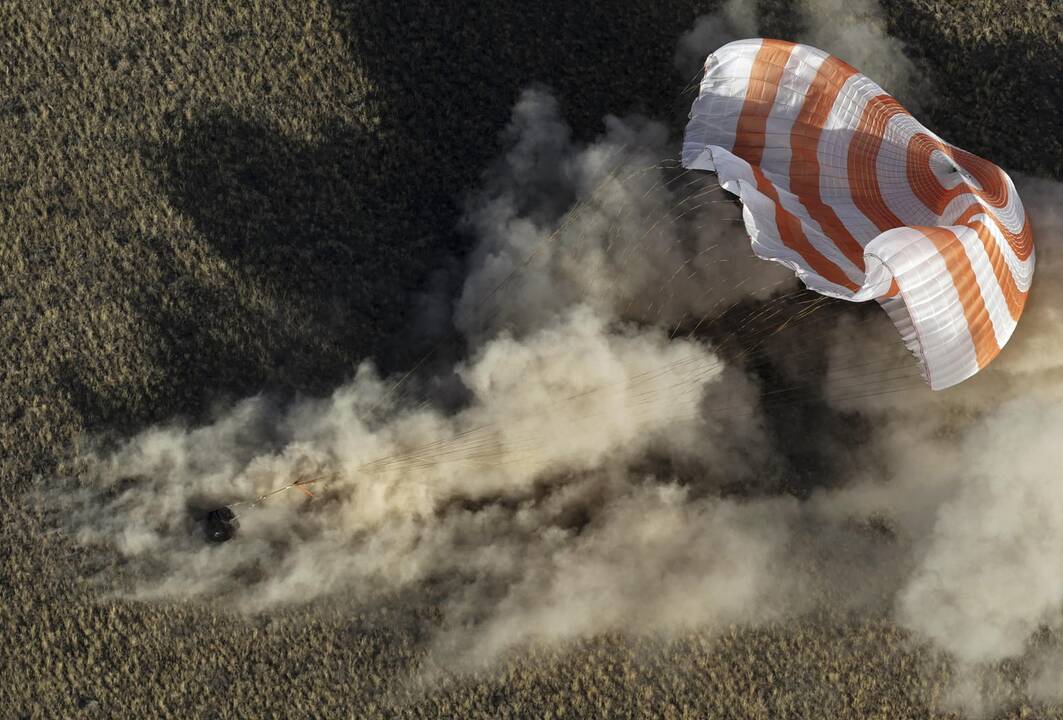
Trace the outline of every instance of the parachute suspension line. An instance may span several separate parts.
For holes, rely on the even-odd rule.
[[[559,237],[574,221],[579,211],[586,203],[586,199],[580,199],[566,214],[562,223],[547,237],[546,242],[537,243],[533,250],[481,299],[473,306],[472,313],[478,312],[506,286],[524,271],[541,251],[545,245]],[[431,346],[414,364],[410,369],[399,378],[369,410],[367,414],[372,415],[390,400],[394,400],[409,381],[448,341],[440,340]],[[314,478],[310,480],[300,480],[272,490],[252,500],[237,501],[229,507],[245,506],[254,507],[269,498],[296,487],[312,497],[305,485],[320,482],[322,478]],[[617,176],[623,164],[619,159],[591,192],[591,197],[609,181]],[[661,167],[661,162],[634,171],[626,177],[630,178]],[[614,155],[621,155],[631,147],[629,143],[617,147],[614,151]],[[650,187],[642,197],[647,196],[654,186]],[[690,170],[684,170],[679,177],[687,174]],[[678,159],[668,159],[678,165]],[[424,400],[419,405],[423,405],[428,401]],[[498,315],[497,310],[491,317]]]
[[[450,462],[513,461],[515,453],[530,453],[537,436],[525,437],[523,446],[501,440],[494,422],[463,431],[455,435],[379,458],[355,468],[354,472],[373,474],[390,471],[423,468]],[[693,387],[723,362],[719,360],[707,362],[690,358],[614,383],[630,389],[685,367],[686,377],[668,386],[650,388],[632,396],[633,407],[645,414],[653,404],[670,400],[661,390]],[[836,389],[844,392],[837,399],[868,397],[867,389],[911,377],[904,369],[876,366],[892,359],[882,359],[835,370],[864,368],[862,372],[834,377],[842,382]],[[619,172],[619,163],[598,185],[588,198],[580,199],[567,213],[562,223],[501,281],[473,307],[473,313],[478,312],[510,282],[527,268],[548,242],[556,240],[575,222],[583,208],[593,202],[596,193]],[[639,238],[629,241],[621,256],[621,263],[626,265],[632,253],[641,248],[646,238],[665,220],[673,224],[711,202],[734,202],[701,200],[722,187],[718,183],[688,195],[662,212]],[[755,411],[763,407],[780,407],[805,400],[793,393],[821,385],[816,383],[762,391],[761,398],[771,398],[751,408],[747,405],[700,410],[691,417],[696,419],[736,409]],[[830,304],[829,298],[817,298],[777,326],[759,332],[760,340],[740,348],[736,359],[752,356],[769,338],[798,324]],[[739,331],[759,320],[770,319],[781,312],[787,298],[813,292],[803,288],[797,292],[773,298],[750,312],[715,350],[739,336]],[[295,487],[313,497],[307,486],[336,478],[334,474],[325,473],[303,478],[265,494],[250,503],[254,505]],[[405,374],[371,410],[375,410],[402,387],[407,381],[442,345],[440,340]],[[703,326],[707,329],[735,309],[743,300],[738,300],[722,313],[709,319],[723,301],[722,297],[687,335],[695,335]],[[685,260],[661,286],[649,309],[686,267],[699,256],[714,250],[718,246],[712,246]],[[611,249],[617,233],[613,232],[631,208],[627,203],[612,224],[607,250]],[[554,406],[602,391],[606,386],[597,386],[558,401]],[[686,169],[663,183],[669,190],[691,170]],[[697,176],[682,185],[681,193],[703,180],[704,176]],[[642,195],[643,200],[662,184],[658,179]],[[654,165],[628,174],[628,179],[652,170]],[[674,338],[683,324],[682,318],[669,335]],[[735,290],[750,279],[746,278],[735,285]],[[663,312],[663,304],[658,304],[657,317]],[[891,388],[888,392],[904,391],[908,388]],[[488,319],[497,315],[499,308]]]
[[[517,454],[533,452],[540,436],[524,436],[520,446],[510,442],[504,443],[491,437],[477,437],[477,433],[494,430],[491,422],[449,438],[433,441],[424,446],[377,459],[355,470],[367,474],[391,471],[406,471],[456,463],[474,463],[482,468],[517,462]],[[907,388],[902,381],[916,378],[910,364],[890,367],[872,367],[890,363],[893,358],[882,358],[836,369],[832,378],[840,382],[830,388],[842,394],[830,396],[839,401],[919,388],[921,382]],[[820,383],[774,389],[761,392],[762,402],[757,406],[763,408],[787,406],[806,400],[794,394],[805,389],[822,387]],[[634,397],[635,402],[625,405],[637,413],[649,403],[670,401],[672,396],[661,396],[661,389],[685,388],[699,383],[698,369],[705,373],[705,368],[694,368],[695,374],[670,386],[648,390]],[[685,419],[703,419],[738,408],[755,412],[757,408],[741,406],[712,408]],[[606,386],[596,386],[557,402],[554,406],[573,399],[590,395],[603,390]],[[843,369],[856,369],[862,367],[871,369],[856,373],[838,374]],[[624,385],[635,386],[641,378],[633,376]],[[321,479],[306,479],[298,484],[305,485]],[[658,376],[669,371],[665,369],[651,373]],[[524,462],[535,462],[533,458],[526,458]],[[606,413],[600,412],[590,416],[599,416]],[[590,417],[585,413],[580,417]]]
[[[364,474],[431,467],[450,463],[475,461],[483,467],[491,466],[488,460],[496,459],[510,463],[516,454],[532,452],[537,436],[523,437],[524,446],[519,446],[510,441],[504,445],[494,438],[481,436],[485,431],[494,432],[494,424],[488,424],[465,431],[447,439],[442,439],[364,464],[354,470]],[[909,360],[901,365],[883,366],[884,363],[896,363],[897,358],[883,358],[868,360],[862,354],[862,362],[834,368],[833,379],[839,383],[830,389],[844,392],[835,399],[870,396],[883,389],[902,391],[906,389],[899,381],[916,377]],[[657,388],[635,395],[626,407],[634,408],[645,407],[650,403],[670,400],[660,391],[695,386],[719,361],[692,367],[686,378],[663,388]],[[806,389],[822,387],[819,382],[764,391],[760,395],[770,400],[759,404],[764,408],[785,406],[805,400],[793,394]],[[691,358],[648,372],[611,385],[624,385],[629,388],[691,363]],[[597,386],[563,399],[546,408],[539,408],[536,414],[571,400],[603,391],[608,386]],[[861,369],[861,372],[843,374],[842,370]],[[706,412],[710,416],[719,410],[713,409]],[[810,354],[819,350],[808,350],[801,354]],[[718,411],[728,411],[733,408],[722,408]],[[801,291],[789,295],[800,295]]]
[[[244,500],[231,503],[227,506],[231,508],[244,507],[249,510],[257,506],[272,497],[283,493],[293,488],[297,488],[311,497],[315,496],[305,487],[315,481],[306,481],[301,479],[262,494],[251,500]],[[240,514],[234,514],[234,518],[240,517]]]
[[[628,242],[626,246],[617,259],[618,266],[622,269],[629,265],[634,253],[643,249],[647,239],[666,219],[669,225],[674,225],[685,216],[713,202],[731,202],[729,201],[711,201],[699,200],[721,187],[717,184],[702,188],[667,208],[653,220],[652,224],[635,239]],[[655,304],[658,309],[655,317],[659,318],[664,306],[659,301],[668,287],[678,276],[684,267],[718,246],[714,245],[681,263],[674,274],[662,284],[647,310],[652,310]],[[699,176],[684,184],[683,191],[704,180],[703,176]],[[624,310],[624,314],[629,314],[635,300],[632,296]],[[611,250],[614,241],[611,236],[606,250]],[[616,227],[622,218],[623,213],[611,227]],[[686,203],[692,203],[689,207],[682,209]],[[623,212],[628,212],[626,206]]]
[[[896,365],[897,358],[890,357],[868,360],[863,356],[862,362],[835,368],[832,377],[838,383],[837,388],[849,392],[875,387],[883,387],[884,383],[916,376],[909,361]],[[460,435],[445,441],[438,441],[395,458],[383,458],[361,469],[370,472],[421,465],[427,462],[434,464],[442,457],[481,450],[483,441],[475,438],[460,443]],[[712,368],[694,367],[687,377],[668,386],[648,390],[633,397],[634,403],[629,402],[624,406],[630,408],[644,406],[648,403],[666,401],[670,398],[660,394],[662,390],[691,387],[700,383],[701,377]],[[819,387],[819,383],[807,385],[800,385],[761,392],[763,397],[790,395],[806,388]],[[588,390],[575,394],[539,411],[548,410],[570,400],[603,391],[608,386],[597,386]],[[633,376],[627,380],[612,385],[622,384],[629,388],[637,386],[640,381],[652,378]],[[653,372],[640,374],[644,376],[661,376],[670,371],[667,366]],[[862,368],[860,372],[844,374],[841,370]],[[472,429],[471,434],[491,427],[485,426]],[[517,447],[498,450],[504,455]],[[492,440],[487,443],[493,449],[498,445]],[[433,452],[439,445],[442,452]],[[671,364],[677,366],[687,361]],[[894,363],[884,367],[884,363]],[[485,457],[482,453],[476,457]]]
[[[875,376],[872,382],[863,382],[855,375],[852,381],[837,386],[838,393],[830,396],[832,400],[841,401],[915,389],[923,387],[915,374],[906,371],[888,375],[882,374]],[[805,388],[797,387],[781,389],[774,394],[778,397],[772,398],[770,393],[764,393],[770,399],[755,406],[746,404],[700,410],[685,417],[669,417],[678,421],[703,420],[722,413],[737,410],[754,413],[764,409],[783,407],[806,401],[804,397],[796,396],[792,394]],[[441,454],[412,459],[408,458],[377,468],[368,468],[367,473],[407,469],[411,467],[423,467],[455,462],[462,462],[469,452],[467,448],[455,448],[452,454],[457,456],[448,458]],[[517,449],[506,447],[490,457],[504,458],[506,464]],[[592,416],[607,417],[609,411],[600,411]],[[638,422],[644,418],[634,415],[633,419]],[[481,454],[474,457],[481,459],[489,456]],[[635,406],[631,413],[637,413],[639,406]],[[902,382],[907,379],[913,381],[910,385]],[[536,438],[529,436],[528,441]],[[590,417],[585,414],[582,419]],[[581,418],[573,418],[574,422]]]
[[[539,436],[524,436],[525,447],[511,445],[464,446],[451,448],[449,452],[418,456],[409,456],[375,467],[367,467],[361,473],[374,474],[390,471],[406,471],[456,463],[476,462],[481,467],[509,466],[516,462],[541,462],[532,457],[518,460],[519,453],[530,454],[540,441],[546,439]],[[898,372],[854,376],[836,387],[830,397],[832,401],[841,401],[920,389],[923,383],[909,369]],[[791,406],[808,399],[792,394],[806,388],[798,386],[762,393],[762,398],[769,398],[755,406],[746,404],[713,408],[678,417],[670,416],[675,422],[701,421],[723,413],[737,411],[754,414],[760,410]],[[629,419],[640,422],[646,419],[646,401],[628,405]],[[572,422],[586,421],[595,418],[609,418],[608,409],[571,418]],[[650,397],[649,402],[662,402],[659,397]],[[806,387],[819,388],[818,383]],[[869,377],[873,378],[871,382],[864,381]]]
[[[791,328],[798,327],[807,328],[810,323],[820,323],[840,317],[844,311],[841,304],[818,298],[800,304],[796,313],[785,313],[787,303],[773,300],[755,309],[745,318],[740,320],[716,347],[717,353],[731,343],[738,345],[734,359],[751,359],[764,352],[770,340]],[[826,389],[835,392],[838,399],[872,396],[878,394],[907,391],[914,388],[895,387],[898,382],[904,383],[914,370],[908,357],[905,365],[898,365],[893,357],[869,358],[865,353],[859,351],[851,353],[832,353],[829,357],[828,371],[833,384]],[[661,216],[656,217],[637,241],[630,240],[621,257],[622,263],[628,262],[644,240],[664,221],[676,222],[702,206],[702,196],[685,197]],[[672,371],[686,370],[685,374],[678,384],[697,382],[722,361],[699,361],[673,365]],[[794,394],[811,387],[822,388],[818,383],[762,390],[762,397],[768,397],[776,408],[788,402],[798,402]],[[722,297],[705,316],[698,320],[690,334],[713,327],[716,322],[728,317],[739,305],[740,301],[733,304],[716,317],[710,317],[723,302]],[[683,265],[663,283],[647,309],[659,317],[665,308],[662,298],[683,270]],[[730,44],[719,52],[736,55],[749,54],[754,63],[756,51],[765,41],[755,40]],[[726,85],[716,89],[721,96],[744,92],[740,84],[721,76]],[[787,43],[779,43],[791,54],[800,57],[810,52],[808,48]],[[662,389],[654,387],[641,393],[643,404],[651,402]],[[782,321],[757,330],[751,335],[745,332],[748,328],[773,321],[782,313]],[[820,347],[787,354],[790,358],[813,353],[822,353]],[[644,383],[668,371],[668,367],[640,378]],[[670,188],[685,176],[685,171],[674,178],[668,178],[666,186]],[[658,179],[642,195],[647,198],[662,182]],[[675,337],[682,328],[685,317],[671,330],[670,337]],[[846,169],[844,164],[836,165],[821,163],[822,168]],[[454,439],[435,448],[455,448]],[[680,93],[685,94],[696,83],[696,76]],[[469,443],[480,442],[475,433],[463,441]],[[703,76],[702,86],[712,82],[711,74]],[[802,109],[800,103],[789,109],[796,113]],[[873,320],[869,317],[855,323],[864,323]],[[632,378],[624,386],[637,384]],[[878,389],[868,392],[871,385],[877,385]],[[890,389],[882,391],[883,384],[889,384]],[[817,101],[823,98],[809,96],[811,100]],[[661,161],[662,168],[669,161]],[[732,222],[745,222],[736,218]],[[610,250],[614,240],[610,237]],[[805,67],[800,62],[795,67]]]
[[[674,367],[664,366],[653,372],[641,373],[643,377],[633,376],[626,381],[610,384],[615,385],[622,384],[628,387],[633,387],[641,380],[652,379],[666,374],[681,364],[687,363],[690,361],[681,361],[671,365]],[[447,440],[442,440],[431,443],[427,447],[414,452],[429,451],[442,444],[449,450],[454,447],[455,443],[461,440],[461,435]],[[586,391],[568,397],[552,406],[540,409],[549,409],[566,401],[589,395],[604,390],[608,386],[597,386]],[[703,375],[714,367],[719,365],[719,362],[712,362],[708,368],[701,368],[701,371],[690,380],[679,385],[689,384],[699,381]],[[472,432],[490,428],[485,426],[480,428],[475,428]],[[374,462],[375,464],[389,459],[385,458]]]
[[[698,88],[704,75],[704,67],[701,67],[691,76],[675,99],[677,100],[681,99]]]

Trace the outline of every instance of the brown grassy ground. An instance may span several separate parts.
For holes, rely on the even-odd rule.
[[[394,367],[408,360],[412,345],[401,336],[414,291],[466,242],[455,230],[458,199],[498,149],[496,138],[520,89],[538,80],[555,88],[577,133],[594,134],[604,113],[635,110],[678,119],[684,114],[671,58],[677,36],[710,7],[693,0],[577,4],[566,1],[481,3],[321,0],[293,3],[192,1],[174,10],[147,0],[102,0],[90,3],[7,0],[0,3],[0,491],[3,535],[0,553],[0,716],[5,717],[456,717],[932,717],[949,670],[885,621],[818,618],[787,626],[730,633],[715,645],[696,635],[666,643],[599,637],[560,653],[527,657],[488,675],[403,699],[387,693],[419,655],[430,605],[363,616],[325,609],[261,619],[225,616],[203,607],[161,607],[109,601],[75,578],[84,559],[22,501],[25,493],[55,474],[73,440],[85,429],[121,432],[178,414],[195,418],[219,398],[260,390],[324,392],[369,354]],[[936,86],[926,119],[945,138],[1015,169],[1063,177],[1063,140],[1058,130],[1063,42],[1059,5],[1052,0],[887,0],[892,30],[911,45]],[[776,34],[792,33],[793,10],[778,1],[768,15]]]

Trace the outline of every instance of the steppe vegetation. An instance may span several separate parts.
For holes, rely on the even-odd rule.
[[[0,4],[0,523],[0,716],[7,717],[565,717],[932,717],[950,670],[886,621],[817,617],[792,625],[656,642],[603,636],[562,651],[538,650],[485,674],[404,697],[393,693],[421,655],[434,615],[430,602],[403,596],[386,610],[362,613],[320,606],[265,618],[235,617],[204,606],[161,606],[109,600],[84,581],[90,562],[26,498],[62,472],[70,449],[85,430],[121,433],[176,416],[203,418],[218,401],[266,389],[279,393],[322,393],[343,380],[368,355],[395,369],[424,349],[407,331],[420,294],[468,245],[458,226],[461,199],[498,151],[498,135],[521,88],[540,82],[554,88],[576,133],[593,137],[606,113],[640,112],[679,124],[686,114],[672,57],[677,37],[714,4],[692,0],[615,3],[308,0],[302,3],[200,2],[6,0]],[[1063,100],[1063,11],[1055,0],[887,0],[891,31],[904,40],[935,88],[925,119],[943,137],[1012,169],[1063,179],[1063,139],[1057,123]],[[764,3],[767,33],[793,34],[789,2]],[[1045,709],[1015,705],[1011,717],[1059,716]]]

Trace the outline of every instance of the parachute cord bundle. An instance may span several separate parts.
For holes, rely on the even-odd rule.
[[[801,289],[773,297],[747,313],[713,349],[720,354],[732,342],[740,343],[728,361],[738,362],[750,359],[773,337],[790,328],[836,319],[847,309],[843,303]],[[399,470],[415,470],[455,463],[467,463],[482,467],[513,463],[519,450],[510,444],[503,448],[493,436],[499,430],[497,421],[467,429],[450,438],[441,439],[372,460],[347,471],[351,474],[370,475]],[[897,382],[918,377],[918,371],[909,361],[897,366],[895,356],[868,361],[865,353],[852,353],[860,362],[835,367],[840,401],[918,389],[922,384],[905,386]],[[632,376],[626,380],[597,386],[537,409],[537,413],[548,412],[576,400],[613,389],[630,391],[669,374],[683,373],[681,378],[663,390],[694,390],[726,361],[718,359],[707,362],[686,359]],[[340,479],[334,470],[310,474],[251,499],[231,504],[249,510],[276,496],[296,488],[313,499],[315,489]],[[626,260],[665,218],[674,223],[701,205],[686,206],[692,197],[703,196],[720,189],[716,183],[676,202],[622,253]],[[719,302],[681,335],[682,318],[669,333],[669,339],[705,334],[743,302],[740,298],[718,313]],[[385,396],[370,408],[370,415],[386,402],[398,400],[411,378],[448,340],[438,341],[404,374],[390,386]],[[761,391],[761,407],[781,407],[805,401],[800,393],[818,385],[813,383]],[[544,245],[540,243],[474,307],[479,310],[529,267]],[[679,420],[692,421],[751,409],[738,404],[702,410]],[[743,329],[781,314],[789,302],[803,306],[774,326],[743,334]],[[585,201],[579,202],[544,242],[555,240],[570,226]],[[658,299],[693,259],[688,257],[657,289]],[[646,413],[661,387],[638,400],[634,409]],[[822,351],[814,349],[789,354],[793,359]],[[683,185],[686,189],[703,180],[703,175]],[[785,281],[778,281],[758,289],[761,293]],[[691,171],[686,170],[667,182],[674,183]],[[736,282],[735,289],[747,283],[748,277]],[[664,166],[659,164],[635,172],[643,172]],[[698,254],[704,254],[718,248],[715,244]],[[485,319],[489,322],[501,309],[497,309]],[[586,422],[594,416],[582,415],[577,418]],[[507,420],[515,423],[525,418],[518,416]],[[833,305],[837,312],[822,312]],[[538,438],[526,437],[524,442],[531,443]],[[866,323],[874,318],[865,318],[857,322]],[[407,477],[404,482],[420,482]],[[801,302],[802,296],[815,296]],[[843,355],[834,359],[852,359]]]

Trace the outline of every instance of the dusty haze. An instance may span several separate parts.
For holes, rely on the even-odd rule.
[[[909,359],[885,316],[834,303],[814,307],[785,268],[753,259],[735,204],[706,177],[675,168],[677,140],[664,124],[616,109],[594,141],[575,140],[562,105],[548,88],[532,87],[513,106],[499,155],[464,201],[460,227],[476,239],[454,294],[431,296],[422,323],[446,326],[448,346],[411,378],[382,377],[368,357],[350,380],[323,398],[286,400],[260,396],[223,404],[209,423],[190,425],[174,420],[122,438],[88,436],[80,448],[79,477],[51,484],[39,501],[106,568],[92,579],[103,595],[149,601],[211,603],[239,613],[267,615],[337,597],[352,608],[385,607],[396,594],[431,586],[442,608],[426,665],[479,670],[532,643],[550,647],[610,632],[672,639],[695,630],[715,636],[737,626],[764,626],[826,611],[892,619],[956,663],[947,707],[983,714],[1014,698],[998,677],[1001,661],[1018,658],[1029,668],[1023,689],[1032,700],[1063,701],[1063,654],[1045,639],[1060,629],[1063,495],[1056,488],[1056,429],[1062,430],[1059,326],[1063,185],[1015,176],[1037,236],[1038,266],[1033,293],[1013,341],[988,370],[954,390],[933,394],[908,376]],[[837,23],[838,2],[801,2],[801,39],[841,55],[906,101],[918,101],[925,84],[873,1],[845,5],[854,21]],[[799,494],[780,492],[793,471],[792,448],[807,428],[781,433],[769,418],[810,396],[823,400],[822,424],[859,423],[868,433],[860,448],[817,448],[829,470]],[[731,2],[680,37],[674,61],[684,77],[693,74],[713,45],[757,33],[758,17],[746,4]],[[204,507],[246,500],[299,478],[316,478],[313,500],[293,489],[242,513],[239,539],[220,546],[204,545],[193,515]],[[752,318],[796,318],[769,345]]]

